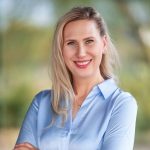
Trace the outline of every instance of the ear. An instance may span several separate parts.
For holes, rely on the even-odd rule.
[[[108,42],[107,37],[105,34],[102,38],[103,48],[103,55],[105,53],[107,45]]]

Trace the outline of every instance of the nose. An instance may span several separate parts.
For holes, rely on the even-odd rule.
[[[84,45],[80,45],[78,46],[77,57],[79,57],[80,58],[86,56],[86,49]]]

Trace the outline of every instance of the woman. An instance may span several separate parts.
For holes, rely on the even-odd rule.
[[[115,77],[113,71],[116,66],[117,54],[111,41],[103,19],[97,11],[90,7],[76,7],[71,10],[62,17],[60,18],[55,31],[51,56],[52,90],[46,90],[41,92],[36,95],[25,117],[15,148],[15,150],[33,150],[37,149],[44,150],[119,150],[132,150],[134,142],[135,126],[137,110],[137,105],[135,99],[128,93],[121,90],[117,85],[115,81]]]

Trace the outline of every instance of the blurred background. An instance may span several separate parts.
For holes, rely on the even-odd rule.
[[[135,150],[150,150],[150,1],[148,0],[68,0],[0,0],[0,150],[8,150],[13,148],[25,113],[35,94],[42,90],[51,88],[51,82],[49,76],[49,56],[51,48],[51,41],[53,34],[54,28],[59,17],[74,6],[93,6],[101,13],[107,23],[111,36],[120,56],[121,62],[121,68],[118,72],[120,80],[120,87],[127,91],[131,92],[136,98],[138,105],[138,114],[136,130]]]

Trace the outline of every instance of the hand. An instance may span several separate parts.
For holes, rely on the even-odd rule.
[[[34,147],[34,146],[29,143],[25,142],[27,143],[17,144],[16,144],[13,150],[38,150],[38,149]]]

